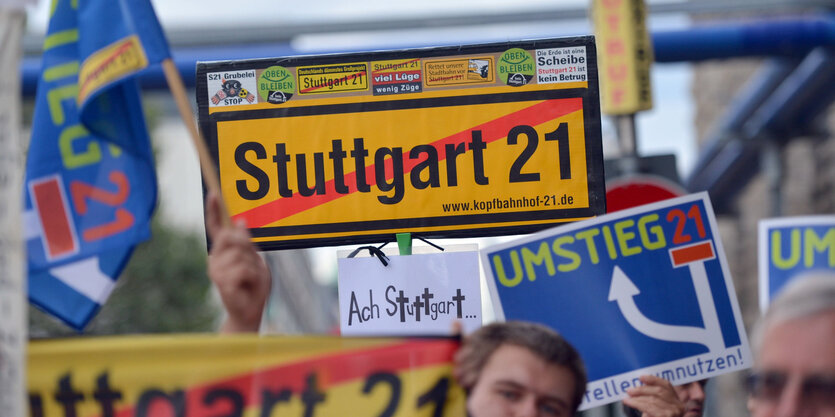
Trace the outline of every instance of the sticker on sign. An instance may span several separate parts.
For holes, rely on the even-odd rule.
[[[257,92],[256,74],[255,70],[245,70],[239,71],[229,70],[231,71],[218,72],[206,74],[210,106],[216,107],[223,106],[231,106],[251,104],[257,100],[254,92]]]
[[[540,49],[536,50],[536,74],[538,83],[562,83],[580,81],[586,81],[587,73],[587,67],[586,50],[584,46],[579,47]]]
[[[645,374],[657,375],[678,385],[750,367],[752,360],[736,297],[709,200],[705,192],[643,206],[543,231],[518,240],[481,250],[497,318],[540,322],[553,327],[578,349],[586,364],[589,380],[581,408],[585,409],[623,399],[627,389],[640,384],[638,377]]]

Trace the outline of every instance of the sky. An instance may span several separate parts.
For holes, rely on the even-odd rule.
[[[510,10],[535,10],[543,8],[564,7],[570,8],[581,7],[588,2],[581,0],[519,0],[512,2],[504,0],[428,0],[414,1],[362,0],[351,2],[332,0],[309,0],[302,3],[294,3],[271,0],[247,0],[232,3],[218,0],[151,0],[163,26],[190,26],[205,29],[207,20],[222,25],[233,25],[237,22],[247,22],[252,24],[291,23],[359,20],[375,18],[428,16],[451,13],[464,14],[476,11],[480,13],[499,13]],[[29,7],[31,17],[44,23],[37,23],[33,27],[44,27],[50,0],[30,0],[34,5]]]
[[[209,0],[181,0],[169,1],[153,0],[156,11],[164,30],[178,29],[210,30],[214,27],[254,27],[283,24],[318,24],[356,20],[394,19],[451,15],[482,14],[551,9],[558,7],[575,8],[587,6],[588,1],[562,0],[424,0],[417,2],[382,0],[366,0],[350,2],[331,0],[309,0],[302,3],[290,3],[271,0],[247,0],[240,2]],[[305,53],[322,53],[343,50],[375,50],[392,46],[392,39],[396,39],[397,47],[428,46],[440,44],[514,40],[590,34],[592,29],[586,20],[542,22],[485,25],[477,27],[443,28],[378,32],[359,32],[321,35],[305,35],[293,40],[293,47]],[[654,108],[637,115],[638,151],[642,156],[672,153],[676,155],[680,174],[685,175],[696,160],[691,93],[691,72],[688,64],[664,64],[653,66],[652,73]],[[160,184],[160,212],[165,222],[202,235],[202,196],[197,161],[186,138],[185,128],[178,119],[163,120],[152,135],[157,147]],[[46,29],[49,1],[41,0],[29,7],[27,32],[41,35]],[[690,24],[685,16],[650,16],[650,30],[682,28]],[[325,248],[317,251],[330,256],[316,255],[317,276],[330,277],[335,263],[334,248]],[[617,154],[614,130],[608,120],[603,120],[604,154],[608,157]]]
[[[350,2],[331,0],[309,0],[303,3],[305,7],[272,0],[247,0],[230,5],[229,1],[209,0],[184,0],[168,1],[154,0],[153,3],[164,30],[181,29],[209,30],[213,27],[256,27],[274,24],[314,24],[360,20],[496,13],[551,9],[559,7],[578,8],[589,4],[589,0],[519,0],[511,2],[504,0],[424,0],[417,2],[382,0],[365,0]],[[440,44],[512,40],[591,34],[591,28],[587,21],[567,21],[482,25],[475,30],[471,27],[375,32],[360,32],[301,36],[293,41],[293,47],[305,53],[323,53],[349,49],[358,50],[373,50],[392,46],[393,38],[398,46],[430,46]],[[688,64],[665,64],[654,66],[652,76],[655,107],[638,115],[638,145],[640,154],[676,153],[678,160],[680,174],[686,173],[694,162],[693,111],[690,101],[690,72]],[[43,33],[46,27],[49,1],[41,0],[29,7],[28,32]],[[689,23],[685,16],[650,16],[650,30],[658,30],[687,27]],[[608,152],[613,152],[611,138],[604,146]],[[604,136],[613,135],[609,126],[604,125]]]

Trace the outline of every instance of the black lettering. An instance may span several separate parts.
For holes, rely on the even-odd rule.
[[[275,406],[282,402],[289,402],[292,394],[291,390],[287,389],[282,389],[276,393],[266,390],[262,391],[262,399],[261,403],[262,405],[260,417],[270,417]]]
[[[317,404],[325,401],[326,397],[325,393],[317,390],[317,379],[316,374],[312,373],[306,377],[306,382],[304,391],[301,394],[301,399],[305,406],[304,417],[312,417],[314,414],[314,409]]]
[[[348,325],[351,326],[354,314],[356,314],[360,323],[363,323],[363,320],[354,291],[351,291],[351,297],[349,311],[349,321]]]
[[[53,397],[63,406],[65,417],[77,417],[76,403],[83,400],[84,398],[83,394],[79,391],[74,390],[72,387],[71,378],[71,374],[69,372],[59,379],[58,384],[58,389]]]
[[[430,315],[430,304],[429,300],[435,297],[434,296],[433,294],[429,292],[428,288],[425,287],[424,292],[422,295],[423,300],[425,309],[424,313],[425,317]]]
[[[369,375],[364,384],[363,389],[363,394],[368,395],[377,384],[384,383],[389,385],[391,389],[390,399],[386,407],[379,415],[381,417],[389,417],[393,416],[398,407],[401,395],[401,382],[398,376],[394,374],[383,372],[380,372]]]
[[[304,154],[296,154],[296,160],[298,192],[303,196],[307,197],[314,194],[322,195],[326,193],[325,185],[324,156],[322,152],[317,152],[313,154],[314,164],[314,181],[315,183],[313,187],[308,186],[307,176],[306,159]]]
[[[518,135],[525,135],[528,140],[527,144],[524,149],[516,159],[512,165],[509,174],[509,182],[535,182],[540,180],[540,175],[538,172],[526,173],[521,172],[523,167],[536,150],[538,145],[538,133],[530,126],[524,125],[520,125],[512,128],[508,134],[507,139],[507,143],[511,145],[517,144]]]
[[[456,292],[456,296],[453,296],[452,299],[456,303],[457,309],[457,316],[458,318],[462,318],[462,301],[466,299],[466,297],[465,296],[461,294],[461,290],[457,288]]]
[[[423,306],[424,308],[424,303],[420,300],[421,296],[417,296],[416,295],[415,300],[412,304],[414,306],[415,316],[415,320],[419,322],[420,320],[420,310]]]
[[[368,317],[366,318],[364,317],[365,320],[371,320],[374,316],[376,311],[376,318],[380,318],[379,306],[373,302],[373,294],[371,289],[369,289],[369,301],[370,307],[363,307],[363,312],[368,311]]]
[[[93,396],[100,405],[102,412],[102,417],[115,417],[115,410],[114,403],[117,401],[122,399],[122,393],[119,391],[115,391],[109,386],[108,373],[106,372],[98,376],[96,383],[97,388],[93,395]]]
[[[347,157],[347,153],[342,150],[342,144],[341,140],[332,140],[332,150],[328,155],[333,162],[334,180],[335,192],[342,194],[348,194],[349,190],[344,181],[344,176],[343,159]]]
[[[286,152],[286,145],[283,143],[276,143],[276,152],[273,160],[276,164],[279,196],[287,198],[292,197],[293,191],[289,188],[288,183],[287,164],[291,158]]]
[[[472,131],[472,139],[469,145],[469,149],[473,151],[473,165],[475,182],[479,185],[487,185],[489,181],[488,180],[484,173],[484,165],[483,150],[486,149],[487,145],[482,139],[482,133],[479,129]]]
[[[203,405],[211,406],[216,402],[226,400],[231,404],[232,409],[229,414],[225,414],[222,416],[215,416],[218,417],[242,417],[244,408],[244,399],[241,393],[232,389],[212,389],[206,393],[203,399]]]
[[[446,144],[445,149],[447,173],[447,186],[457,186],[457,167],[456,160],[457,156],[466,152],[465,143],[460,143],[456,144]]]
[[[393,316],[397,311],[397,304],[390,299],[389,294],[390,291],[396,291],[395,287],[390,285],[386,288],[386,292],[385,294],[386,300],[391,306],[392,310],[390,310],[387,306],[386,312],[389,316]]]
[[[410,159],[417,159],[421,153],[427,154],[426,159],[420,162],[413,167],[410,173],[411,182],[415,189],[424,189],[428,187],[439,187],[439,163],[437,150],[434,146],[428,145],[418,145],[411,149],[409,156]],[[421,172],[428,169],[428,179],[425,181],[421,179]]]
[[[240,169],[254,178],[257,182],[258,186],[254,191],[250,191],[247,184],[247,180],[236,180],[236,187],[237,191],[240,197],[249,200],[257,200],[266,196],[269,190],[269,178],[265,172],[247,160],[246,157],[247,152],[251,151],[255,152],[257,159],[266,159],[266,151],[262,145],[256,142],[246,142],[239,145],[235,151],[235,163]]]
[[[30,417],[44,417],[43,408],[43,401],[41,395],[36,393],[29,393],[28,398],[29,396],[29,405]]]
[[[364,148],[364,142],[363,138],[354,138],[354,150],[351,151],[351,156],[355,161],[356,184],[358,192],[370,192],[370,186],[367,181],[365,166],[365,158],[369,155],[368,151]]]
[[[375,153],[375,172],[377,185],[380,190],[384,192],[395,190],[391,196],[381,195],[377,197],[380,202],[384,204],[395,204],[401,201],[404,193],[403,162],[402,149],[398,147],[392,148],[384,148],[378,149]],[[391,182],[386,181],[386,173],[385,164],[386,156],[389,156],[392,162],[392,177]]]
[[[405,306],[409,301],[408,297],[404,297],[404,293],[401,289],[401,291],[399,291],[399,295],[396,299],[396,300],[399,304],[400,312],[400,320],[401,322],[405,322]]]
[[[420,409],[429,404],[433,404],[434,406],[432,414],[433,417],[442,417],[444,408],[446,402],[449,389],[449,378],[443,377],[428,391],[419,397],[417,401],[417,408]]]

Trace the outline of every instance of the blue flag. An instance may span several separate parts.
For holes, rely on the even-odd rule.
[[[138,85],[133,75],[169,56],[167,44],[148,0],[81,0],[54,2],[44,47],[42,73],[38,85],[32,134],[26,168],[24,192],[29,301],[81,331],[112,291],[116,279],[128,260],[136,244],[150,238],[150,223],[157,196],[153,156],[143,116]]]

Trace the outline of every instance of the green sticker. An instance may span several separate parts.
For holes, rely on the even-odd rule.
[[[504,52],[501,56],[498,63],[498,73],[499,77],[505,84],[518,87],[528,84],[534,76],[535,70],[534,60],[530,53],[520,48],[513,48]]]
[[[271,66],[263,71],[258,80],[258,92],[262,102],[266,101],[273,104],[280,104],[289,100],[295,92],[295,84],[293,74],[285,68],[280,66]]]

